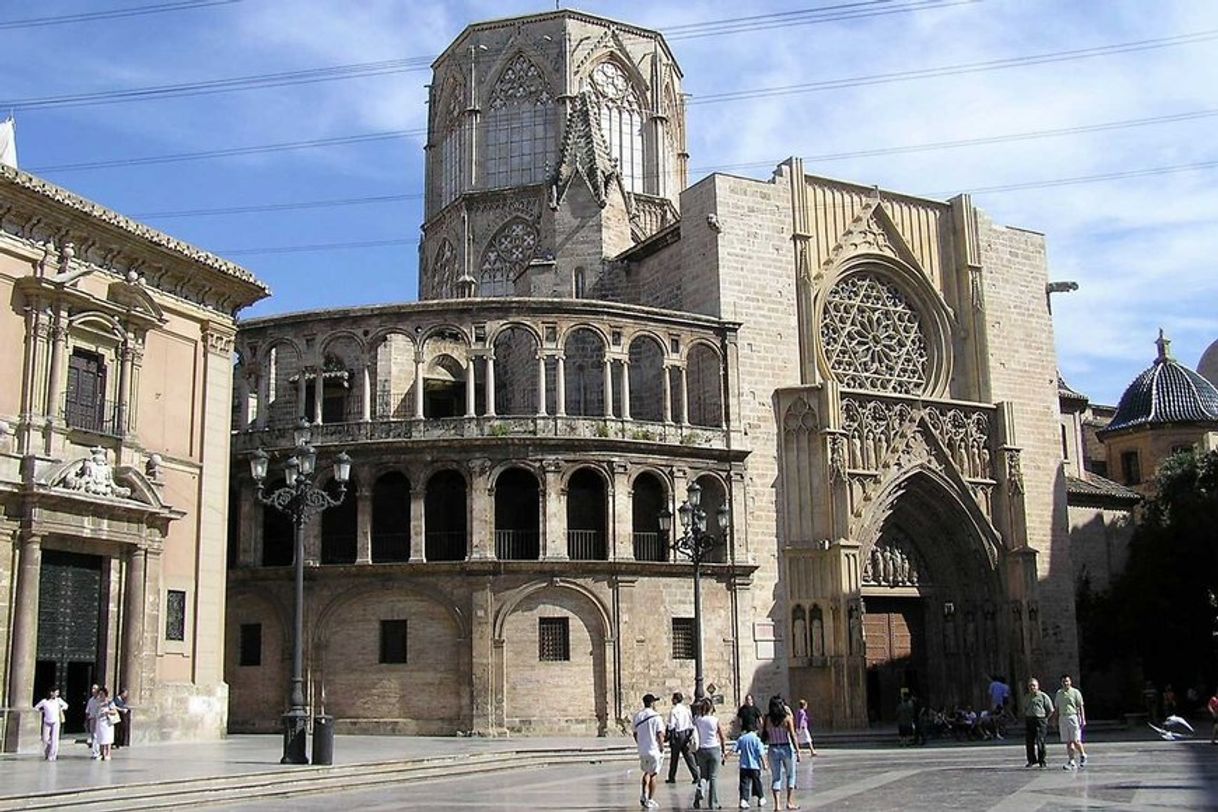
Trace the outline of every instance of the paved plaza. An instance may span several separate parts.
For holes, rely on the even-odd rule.
[[[1089,767],[1079,772],[1063,772],[1059,756],[1048,770],[1025,769],[1021,746],[951,746],[910,749],[861,748],[824,751],[817,759],[800,762],[797,801],[801,809],[880,810],[989,810],[1007,812],[1102,809],[1131,810],[1218,808],[1218,749],[1202,742],[1175,744],[1143,741],[1097,744]],[[367,812],[402,809],[514,809],[623,810],[638,809],[639,770],[618,763],[558,768],[541,768],[367,790],[211,807],[217,809],[242,808],[299,812],[357,809]],[[659,785],[660,810],[692,809],[693,792],[683,765],[677,785]],[[736,764],[730,760],[719,783],[723,809],[737,809]]]

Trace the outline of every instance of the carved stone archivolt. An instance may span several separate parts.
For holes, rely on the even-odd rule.
[[[903,587],[925,585],[929,579],[927,569],[911,540],[902,533],[891,531],[883,535],[872,548],[865,564],[861,579],[864,586]]]
[[[965,479],[992,479],[990,443],[990,416],[982,410],[928,405],[916,409],[906,402],[848,397],[842,399],[843,428],[848,448],[848,468],[855,471],[878,471],[891,465],[890,457],[898,452],[920,458],[930,456],[929,448],[924,455],[909,449],[914,434],[921,430],[929,431],[949,456],[954,466]]]

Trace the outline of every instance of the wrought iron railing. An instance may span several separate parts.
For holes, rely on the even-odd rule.
[[[378,532],[374,530],[371,537],[371,558],[374,563],[391,562],[404,562],[409,560],[411,552],[411,538],[409,532]]]
[[[633,536],[633,549],[635,559],[639,561],[664,562],[669,560],[669,549],[666,538],[660,532],[634,531]]]
[[[70,428],[101,435],[114,436],[124,436],[127,427],[126,410],[121,404],[100,400],[89,403],[64,400],[63,417],[66,425]]]
[[[605,534],[599,530],[568,529],[567,536],[568,558],[575,560],[607,560],[608,556],[605,541]]]
[[[501,560],[536,560],[540,558],[539,531],[533,530],[495,529],[495,537],[496,557]]]
[[[467,534],[463,531],[427,531],[425,535],[425,557],[427,561],[462,561],[466,559],[467,551]]]

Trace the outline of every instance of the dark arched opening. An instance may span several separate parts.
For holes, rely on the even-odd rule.
[[[635,478],[632,494],[632,529],[634,556],[637,561],[669,561],[667,536],[660,530],[659,515],[667,501],[665,487],[659,477],[649,472],[643,472]]]
[[[540,492],[537,478],[527,469],[512,467],[500,474],[495,483],[495,541],[497,558],[504,560],[537,560],[540,556],[540,538],[539,527]]]
[[[652,337],[642,336],[632,342],[629,349],[629,382],[630,386],[629,399],[630,416],[634,420],[662,422],[664,395],[662,386],[664,353],[660,345]]]
[[[321,564],[354,564],[357,557],[357,501],[354,495],[359,489],[353,477],[348,484],[347,491],[340,503],[322,513],[321,522]],[[337,498],[339,491],[338,484],[331,479],[324,488],[332,498]]]
[[[450,355],[442,355],[433,359],[427,366],[424,378],[424,415],[428,418],[458,417],[465,414],[466,382],[466,373],[462,364]]]
[[[372,499],[371,554],[373,562],[401,562],[409,560],[411,543],[410,533],[411,517],[411,487],[408,478],[400,472],[395,471],[382,474],[374,484]]]
[[[567,414],[573,416],[601,416],[605,415],[604,384],[605,344],[601,337],[593,330],[581,328],[571,332],[564,343],[565,404]]]
[[[426,485],[424,518],[425,524],[425,556],[428,561],[461,561],[466,558],[467,538],[466,482],[459,472],[452,470],[442,470],[432,475]]]
[[[570,477],[567,489],[567,537],[568,557],[574,560],[608,560],[607,532],[607,488],[604,478],[591,468],[581,468]]]
[[[704,344],[698,344],[691,347],[687,359],[686,370],[689,410],[688,422],[692,425],[708,427],[720,427],[723,423],[721,366],[718,354]]]
[[[290,566],[294,559],[294,528],[291,518],[285,513],[271,506],[263,505],[261,509],[262,513],[262,554],[261,558],[263,566]],[[286,485],[282,479],[270,484],[265,492],[269,494]]]
[[[707,532],[715,536],[715,544],[704,560],[711,563],[724,563],[728,561],[728,545],[730,530],[719,530],[717,517],[719,509],[726,504],[726,494],[722,483],[716,476],[704,475],[695,480],[701,488],[700,508],[705,512]]]

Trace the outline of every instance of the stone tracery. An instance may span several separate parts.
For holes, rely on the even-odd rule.
[[[820,331],[829,368],[843,388],[911,394],[920,394],[926,388],[929,362],[928,344],[919,315],[902,292],[893,284],[872,273],[853,273],[838,282],[828,291]]]
[[[481,296],[507,296],[513,293],[515,280],[535,255],[538,239],[538,231],[534,225],[518,217],[504,225],[492,239],[483,255],[481,266]]]

